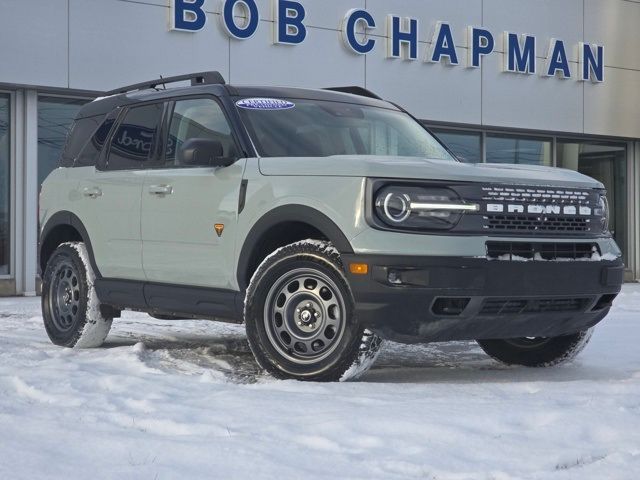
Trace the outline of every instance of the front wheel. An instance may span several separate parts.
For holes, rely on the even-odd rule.
[[[489,340],[478,340],[478,344],[488,355],[501,362],[508,365],[520,365],[530,367],[548,367],[558,365],[572,361],[584,348],[592,337],[593,328],[570,335],[555,337],[531,337],[511,339]]]
[[[320,381],[335,381],[355,378],[365,372],[375,360],[381,346],[381,339],[360,325],[354,313],[353,301],[338,252],[328,243],[310,240],[292,244],[280,249],[263,261],[253,277],[247,292],[245,306],[245,320],[249,344],[259,365],[277,378]]]

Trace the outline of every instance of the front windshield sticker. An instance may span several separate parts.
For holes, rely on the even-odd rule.
[[[295,107],[294,103],[282,99],[262,98],[248,98],[236,102],[237,106],[244,109],[255,110],[287,110]]]

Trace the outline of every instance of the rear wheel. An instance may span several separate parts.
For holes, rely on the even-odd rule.
[[[48,262],[43,276],[42,295],[42,310],[45,329],[52,343],[61,346],[73,348],[90,348],[102,345],[111,327],[112,318],[103,316],[94,287],[94,274],[88,259],[88,253],[83,242],[61,244],[52,255]]]
[[[353,300],[342,266],[338,252],[328,243],[308,240],[283,247],[266,259],[260,266],[251,281],[245,303],[245,319],[250,346],[260,366],[278,378],[323,381],[345,380],[357,377],[366,371],[374,361],[381,346],[381,339],[360,325],[354,314]]]
[[[488,355],[501,362],[508,365],[521,365],[531,367],[548,367],[562,364],[571,361],[584,349],[591,337],[593,329],[589,329],[575,334],[556,337],[531,337],[511,339],[491,340],[478,340],[478,344]]]

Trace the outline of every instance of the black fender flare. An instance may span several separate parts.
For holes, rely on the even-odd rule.
[[[237,278],[239,286],[243,291],[247,286],[248,280],[244,280],[244,275],[248,268],[252,253],[265,233],[273,227],[281,223],[290,222],[299,222],[308,224],[324,234],[341,254],[353,254],[353,249],[351,244],[340,228],[326,215],[312,207],[294,204],[277,207],[263,215],[253,226],[246,237],[238,258],[237,271]]]
[[[44,243],[50,233],[56,228],[60,226],[69,226],[75,229],[80,235],[87,249],[90,263],[96,278],[103,278],[96,264],[90,237],[82,221],[74,213],[67,211],[59,211],[52,215],[47,221],[41,231],[38,243],[38,264],[43,271],[45,266],[41,264],[42,250]]]

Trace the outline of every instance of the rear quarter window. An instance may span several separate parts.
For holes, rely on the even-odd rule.
[[[75,166],[78,167],[94,166],[96,165],[101,152],[108,138],[110,132],[115,122],[115,116],[110,116],[99,123],[86,141],[75,162]],[[101,121],[104,117],[100,117]]]
[[[78,119],[74,121],[67,138],[61,157],[60,167],[72,167],[76,159],[85,145],[100,125],[105,116],[100,115],[92,117]]]

